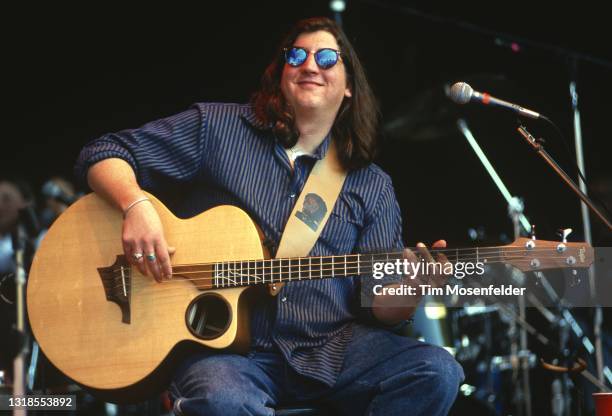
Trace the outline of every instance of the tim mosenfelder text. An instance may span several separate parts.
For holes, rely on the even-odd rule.
[[[396,259],[395,261],[379,262],[373,263],[373,278],[379,280],[392,275],[402,275],[412,280],[418,276],[427,277],[444,276],[448,277],[453,276],[458,279],[462,279],[467,276],[481,276],[485,273],[484,262],[444,262],[426,262],[423,258],[418,262],[411,262],[406,259]],[[379,284],[372,287],[373,294],[377,296],[383,295],[416,296],[458,296],[523,296],[526,289],[508,285],[481,287],[461,287],[457,285],[450,285],[443,287],[438,287],[427,284],[410,285],[404,284],[389,287]]]

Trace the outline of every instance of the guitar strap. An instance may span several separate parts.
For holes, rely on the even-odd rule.
[[[347,173],[341,165],[339,161],[335,144],[332,139],[325,157],[315,164],[310,174],[287,222],[275,258],[300,257],[307,256],[316,242],[330,215],[343,185]],[[274,296],[281,290],[283,283],[274,283],[269,285],[269,293]]]

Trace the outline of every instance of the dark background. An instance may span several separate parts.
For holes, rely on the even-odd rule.
[[[343,18],[345,30],[361,57],[383,110],[381,166],[392,175],[404,217],[404,232],[407,245],[446,238],[453,247],[469,245],[468,228],[481,227],[486,231],[480,243],[498,244],[511,237],[512,229],[504,200],[454,123],[462,116],[512,193],[524,199],[527,215],[537,226],[540,239],[554,239],[557,228],[574,227],[573,240],[583,239],[578,200],[516,133],[517,117],[509,112],[474,105],[458,106],[444,96],[444,86],[459,81],[547,115],[560,128],[573,150],[573,126],[568,83],[572,76],[577,82],[582,121],[587,178],[612,206],[612,172],[608,101],[612,93],[612,30],[604,12],[591,5],[537,7],[530,2],[483,4],[403,1],[348,1]],[[299,18],[318,15],[332,16],[327,1],[295,2],[270,1],[253,3],[226,2],[202,9],[180,4],[154,8],[150,4],[137,10],[92,3],[79,9],[40,8],[4,9],[0,35],[3,40],[0,175],[25,176],[36,190],[54,174],[72,179],[72,168],[82,145],[106,132],[136,127],[148,121],[177,113],[198,101],[246,102],[258,85],[260,75],[271,58],[283,34]],[[547,149],[569,173],[574,170],[555,130],[540,122],[528,121],[531,133],[546,140]],[[595,244],[610,243],[610,237],[592,216]],[[545,386],[539,407],[549,405],[549,394]],[[514,52],[507,45],[513,38],[519,42],[521,52]]]
[[[392,175],[404,215],[407,244],[446,237],[452,245],[466,244],[468,227],[483,226],[488,241],[500,240],[500,234],[512,235],[505,202],[454,123],[463,116],[512,193],[524,198],[527,216],[538,225],[538,238],[553,239],[556,229],[567,226],[581,231],[578,201],[516,133],[517,117],[502,110],[452,104],[444,95],[444,85],[460,81],[540,112],[557,122],[573,149],[573,129],[568,85],[572,63],[565,51],[591,56],[592,60],[576,59],[587,175],[594,185],[611,176],[607,102],[611,92],[612,50],[602,11],[594,9],[536,9],[531,5],[444,5],[440,2],[348,1],[343,18],[345,30],[360,54],[381,105],[386,130],[379,164]],[[277,1],[258,4],[228,3],[203,10],[182,6],[130,10],[99,5],[80,9],[21,10],[5,14],[5,40],[2,157],[1,172],[26,176],[37,189],[51,174],[72,177],[72,166],[83,143],[106,132],[135,127],[148,121],[180,112],[196,101],[246,101],[258,85],[260,74],[269,62],[283,33],[299,18],[316,15],[332,16],[326,0],[302,3]],[[556,132],[542,122],[529,122],[530,132],[546,138],[548,149],[568,171],[573,171]],[[519,54],[496,43],[523,38]],[[609,62],[602,65],[593,62],[593,58]]]

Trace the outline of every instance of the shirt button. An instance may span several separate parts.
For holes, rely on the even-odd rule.
[[[292,193],[288,196],[291,198],[295,198],[296,194],[294,193]]]
[[[287,301],[287,297],[282,297],[281,300],[281,302],[285,303]]]

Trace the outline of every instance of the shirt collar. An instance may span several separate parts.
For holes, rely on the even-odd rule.
[[[259,130],[271,130],[273,126],[272,123],[266,124],[261,122],[256,116],[254,111],[252,107],[249,107],[247,111],[242,115],[242,118],[253,127]],[[329,145],[331,141],[331,133],[330,131],[322,142],[315,150],[312,156],[313,157],[318,160],[322,159],[326,154],[329,148]]]
[[[249,124],[253,127],[259,130],[269,130],[273,127],[272,123],[266,124],[260,121],[256,116],[253,107],[249,106],[247,110],[242,114],[242,118]]]
[[[326,136],[322,143],[318,146],[313,155],[314,158],[319,160],[323,158],[326,154],[329,148],[329,146],[331,142],[331,132],[329,132]]]

